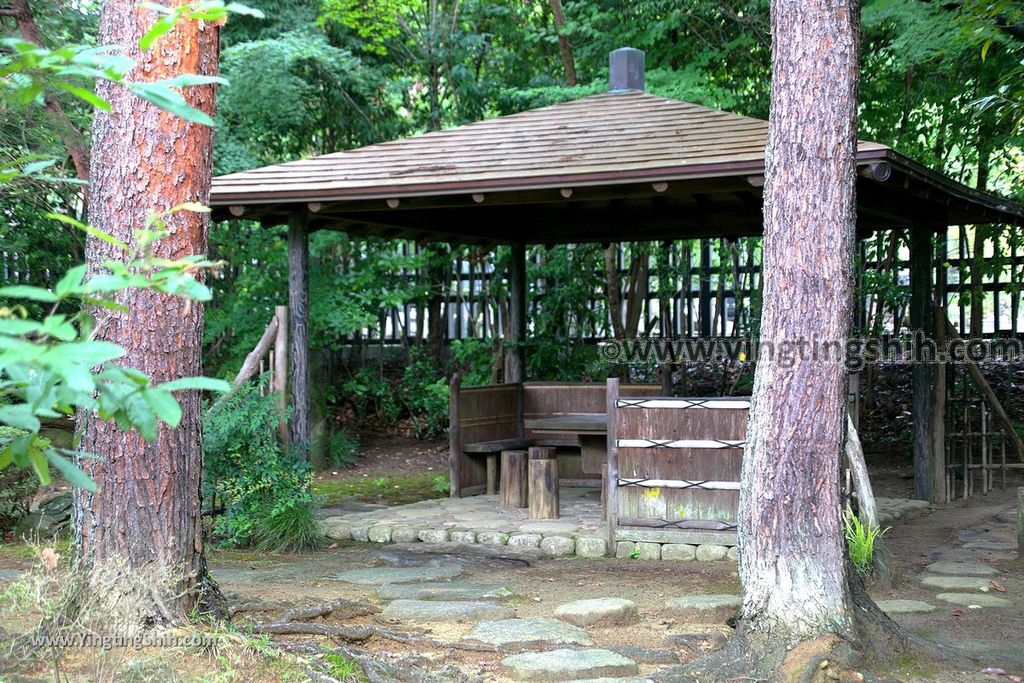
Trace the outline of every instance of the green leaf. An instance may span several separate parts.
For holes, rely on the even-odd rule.
[[[112,109],[110,103],[96,95],[93,91],[64,82],[54,82],[55,86],[68,92],[96,108],[109,112]]]
[[[74,292],[80,287],[87,269],[87,265],[82,265],[71,268],[59,282],[55,285],[55,292],[58,297],[63,298]]]
[[[143,389],[143,396],[156,415],[173,429],[179,426],[182,415],[181,407],[171,392],[159,388]]]
[[[243,4],[231,2],[224,7],[230,13],[254,17],[255,18],[261,19],[265,18],[264,13],[258,9],[249,7]]]
[[[44,451],[46,458],[61,474],[72,486],[85,489],[94,492],[97,490],[96,483],[82,470],[76,465],[68,459],[58,453],[51,448]]]
[[[47,213],[46,217],[66,224],[79,229],[90,235],[110,244],[118,247],[125,251],[131,251],[129,245],[106,233],[94,227],[83,223],[71,217],[57,213]]]
[[[225,393],[231,390],[231,386],[228,382],[218,379],[206,377],[186,377],[162,383],[157,386],[164,391],[192,390],[209,391]]]
[[[70,363],[76,366],[85,366],[90,367],[97,366],[123,356],[127,352],[120,346],[112,342],[102,341],[89,341],[57,345],[47,350],[42,357],[48,362],[56,364]]]
[[[28,404],[14,404],[12,405],[0,405],[0,423],[32,432],[37,432],[41,426],[39,419],[37,418]]]
[[[169,87],[180,88],[216,84],[226,85],[228,83],[226,79],[218,76],[210,76],[190,73],[186,73],[171,78],[163,79],[154,83]]]
[[[0,288],[0,297],[4,297],[26,299],[48,303],[54,303],[60,299],[55,293],[43,288],[26,285],[13,285]]]
[[[133,82],[124,84],[137,96],[187,121],[209,126],[215,125],[213,119],[205,113],[187,104],[183,96],[161,82]]]
[[[178,13],[172,13],[161,16],[139,41],[139,48],[144,52],[149,50],[153,43],[159,38],[173,30],[179,19]]]
[[[41,485],[46,486],[50,485],[52,480],[49,471],[48,462],[43,452],[37,447],[32,447],[29,452],[29,456],[32,467],[40,481]]]

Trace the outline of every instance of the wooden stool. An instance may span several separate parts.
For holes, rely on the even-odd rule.
[[[531,447],[529,451],[529,519],[559,519],[559,485],[556,452],[554,448],[546,447]]]
[[[527,473],[527,452],[520,450],[501,451],[500,507],[504,509],[519,509],[527,507],[527,489],[526,485]]]

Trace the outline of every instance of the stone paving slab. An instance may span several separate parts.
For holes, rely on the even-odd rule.
[[[930,613],[936,611],[936,607],[930,604],[920,601],[914,600],[893,599],[891,600],[880,600],[876,602],[880,609],[887,614],[891,615],[898,614],[917,614]]]
[[[584,650],[561,649],[544,652],[528,652],[505,657],[502,661],[502,666],[515,680],[544,682],[575,681],[585,678],[616,676],[632,676],[638,674],[638,666],[633,660],[611,651],[602,649]]]
[[[558,619],[547,617],[530,617],[519,619],[509,619],[480,622],[464,639],[497,646],[513,646],[526,648],[542,645],[579,645],[588,646],[593,643],[585,630]]]
[[[965,593],[941,593],[936,596],[936,599],[956,605],[966,607],[978,606],[979,607],[1006,607],[1011,605],[1010,600],[987,594]]]
[[[989,579],[969,576],[924,575],[921,579],[921,585],[925,587],[946,590],[956,590],[971,589],[984,592],[990,589]]]
[[[938,561],[929,565],[924,569],[928,573],[951,576],[974,577],[987,577],[996,575],[1000,572],[990,565],[977,562]]]
[[[686,622],[697,623],[722,623],[732,617],[741,606],[742,602],[740,596],[719,594],[721,595],[698,595],[680,596],[666,600],[664,608],[669,615]]]
[[[451,565],[440,566],[406,567],[379,567],[351,570],[329,577],[336,580],[363,585],[374,585],[378,586],[393,583],[405,583],[423,581],[434,581],[456,577],[463,572],[462,567]]]
[[[392,602],[385,607],[380,616],[384,620],[389,621],[418,623],[429,622],[474,623],[490,619],[509,619],[515,616],[514,610],[493,602],[479,601],[458,601],[412,600],[399,599]]]
[[[444,582],[398,583],[381,585],[377,590],[378,597],[385,600],[502,600],[515,596],[514,592],[499,584],[485,584],[462,581]]]
[[[607,598],[582,599],[559,605],[554,612],[555,617],[581,627],[594,626],[609,626],[633,624],[639,622],[639,615],[636,604],[632,600],[610,597]]]

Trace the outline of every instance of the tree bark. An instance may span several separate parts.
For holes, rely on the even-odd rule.
[[[206,577],[201,528],[201,483],[203,466],[200,395],[195,390],[177,393],[183,411],[179,428],[172,430],[161,424],[156,442],[146,444],[136,430],[128,433],[90,413],[80,414],[81,450],[101,459],[82,459],[80,465],[98,483],[97,493],[76,489],[76,538],[78,554],[94,572],[105,566],[156,569],[177,577],[172,591],[162,595],[156,621],[180,619],[199,602]],[[97,110],[93,124],[90,212],[92,225],[132,244],[135,230],[143,229],[147,216],[185,202],[208,202],[211,179],[212,128],[183,120],[141,100],[119,85],[100,81],[96,92],[112,104],[110,113]],[[99,335],[126,348],[124,364],[147,373],[155,383],[201,373],[202,304],[154,292],[132,290],[117,296],[128,312],[111,314]],[[218,61],[218,28],[186,21],[156,42],[150,51],[141,54],[137,43],[159,15],[139,8],[135,0],[106,0],[101,11],[98,44],[114,45],[137,62],[129,77],[134,80],[157,80],[188,73],[215,75]],[[170,234],[155,245],[156,255],[173,259],[207,252],[208,214],[183,211],[172,215],[167,226]],[[86,251],[91,273],[101,272],[104,260],[124,258],[124,254],[90,235]],[[215,104],[214,86],[189,88],[184,95],[191,105],[212,115]]]
[[[810,340],[839,344],[812,360],[760,356],[756,369],[752,409],[743,464],[739,521],[740,575],[743,588],[742,624],[747,634],[784,644],[853,633],[852,599],[847,580],[841,516],[840,467],[845,434],[847,375],[842,358],[851,326],[855,213],[855,146],[858,61],[859,7],[855,0],[772,1],[772,89],[765,173],[762,344],[809,344]]]

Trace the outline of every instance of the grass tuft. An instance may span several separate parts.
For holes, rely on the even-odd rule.
[[[864,577],[872,575],[876,560],[876,553],[880,548],[882,538],[889,528],[884,530],[875,525],[867,525],[858,516],[848,509],[844,515],[844,524],[845,536],[850,560],[858,574]]]
[[[296,552],[304,550],[321,548],[326,545],[326,540],[320,530],[318,521],[310,505],[300,505],[287,508],[269,516],[258,525],[253,535],[252,547],[257,550],[271,552]]]

